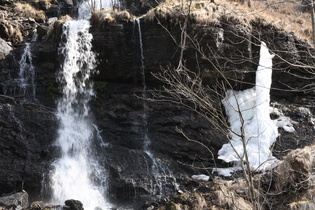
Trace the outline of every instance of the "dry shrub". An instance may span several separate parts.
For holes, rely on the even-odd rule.
[[[315,205],[312,201],[308,200],[304,201],[302,201],[294,202],[290,204],[289,205],[289,209],[292,210],[310,210],[315,209]]]
[[[298,1],[260,0],[251,0],[251,7],[248,7],[247,4],[243,4],[229,0],[214,0],[215,4],[210,1],[197,0],[192,2],[190,9],[190,16],[192,20],[202,24],[209,24],[220,25],[220,18],[224,16],[227,19],[231,18],[237,21],[249,28],[250,23],[258,19],[264,20],[266,24],[270,24],[277,28],[289,32],[293,32],[295,36],[301,39],[305,39],[311,42],[311,33],[307,33],[312,30],[311,23],[311,18],[309,13],[302,13],[300,9],[300,2]],[[150,21],[161,19],[168,20],[171,22],[179,22],[188,12],[190,1],[168,0],[151,10],[144,16],[145,20]]]
[[[21,30],[22,26],[19,22],[15,21],[10,21],[2,20],[4,21],[0,21],[0,31],[2,31],[2,32],[1,36],[8,41],[10,41],[14,43],[19,43],[23,41],[23,36]]]
[[[169,17],[173,17],[170,19],[172,20],[176,19],[176,15],[178,15],[178,11],[177,13],[175,9],[172,12],[172,8],[167,6],[168,5],[161,4],[161,5],[155,8],[148,11],[144,18],[144,19],[149,21],[153,21],[157,18],[161,19],[165,19],[165,20],[169,18]]]
[[[34,4],[38,5],[38,9],[39,8],[46,11],[47,10],[52,6],[52,4],[50,0],[33,0],[32,2],[33,6]]]
[[[91,23],[94,25],[100,25],[109,23],[113,23],[117,22],[122,21],[128,22],[130,20],[131,16],[129,12],[125,10],[124,11],[112,10],[104,9],[106,10],[98,10],[94,11],[90,19]]]
[[[14,3],[14,11],[20,15],[27,18],[33,18],[38,22],[44,22],[45,18],[46,20],[46,16],[43,10],[37,10],[29,4],[18,3]]]
[[[57,21],[54,21],[60,23],[65,23],[66,21],[73,20],[71,19],[73,18],[68,15],[63,15],[65,16],[61,16]]]
[[[214,203],[218,204],[221,208],[234,210],[239,209],[254,209],[252,205],[242,197],[240,196],[240,192],[246,190],[246,183],[243,182],[245,181],[239,180],[237,182],[233,183],[230,181],[219,181],[217,188],[218,189],[214,191],[215,198],[215,202]],[[246,197],[246,193],[243,193],[245,197]]]
[[[295,150],[291,152],[285,157],[283,161],[275,170],[275,176],[276,174],[275,183],[276,191],[281,192],[286,191],[291,189],[296,190],[302,189],[306,189],[313,185],[314,179],[312,175],[313,173],[313,167],[315,166],[314,162],[314,158],[315,146],[307,146],[307,147],[300,149]]]
[[[232,18],[244,25],[249,25],[249,20],[242,15],[236,14],[233,8],[233,5],[229,4],[225,4],[221,1],[220,4],[212,3],[209,1],[194,1],[190,4],[189,0],[185,2],[175,1],[167,1],[161,4],[157,7],[149,11],[145,16],[145,20],[152,21],[157,19],[161,19],[168,20],[172,22],[178,23],[184,19],[188,13],[191,21],[203,24],[207,24],[218,25],[220,24],[220,19],[223,15],[227,18]]]

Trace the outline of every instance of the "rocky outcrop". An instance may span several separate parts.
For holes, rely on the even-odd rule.
[[[0,60],[4,59],[9,55],[12,50],[12,47],[6,42],[4,40],[0,38],[0,49],[1,47],[0,56]]]
[[[56,120],[55,116],[51,110],[39,105],[13,100],[15,99],[0,96],[0,152],[1,150],[0,156],[1,160],[0,165],[0,193],[10,193],[20,191],[24,189],[28,191],[32,199],[37,198],[41,189],[41,181],[43,178],[43,173],[48,171],[54,154],[56,154],[53,144],[56,134]]]
[[[5,210],[8,209],[26,209],[29,205],[28,199],[29,197],[27,192],[23,191],[23,192],[16,193],[11,195],[0,197],[0,207]]]
[[[84,210],[82,202],[79,202],[81,201],[70,199],[72,200],[67,200],[66,199],[65,204],[67,206],[63,207],[63,209],[74,210]]]

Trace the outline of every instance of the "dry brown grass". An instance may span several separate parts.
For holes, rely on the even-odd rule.
[[[32,4],[34,5],[34,3],[40,6],[41,9],[45,10],[49,9],[52,5],[52,1],[54,0],[32,0]]]
[[[275,171],[276,175],[276,183],[275,187],[278,192],[281,192],[293,189],[294,190],[307,189],[311,187],[309,186],[314,186],[314,181],[313,170],[315,165],[315,161],[314,157],[315,153],[315,147],[313,144],[312,146],[308,146],[301,149],[294,150],[287,155],[284,159],[282,163],[277,167]]]
[[[301,12],[300,5],[301,1],[289,0],[251,0],[251,7],[249,8],[246,4],[242,4],[228,0],[215,0],[215,4],[208,1],[191,1],[190,14],[191,18],[203,24],[219,24],[222,16],[228,19],[231,18],[238,20],[239,23],[249,26],[252,21],[258,19],[265,24],[271,24],[281,30],[294,33],[296,37],[310,41],[311,37],[311,19],[310,14]],[[157,18],[162,18],[174,21],[173,19],[180,19],[183,15],[188,14],[188,1],[183,5],[183,1],[173,0],[168,0],[157,7],[151,10],[145,15],[145,20],[151,21]]]
[[[281,29],[288,32],[293,32],[296,37],[310,41],[311,37],[311,17],[309,13],[302,13],[300,6],[301,1],[285,0],[287,1],[279,0],[266,0],[264,1],[252,0],[252,6],[253,7],[249,8],[245,5],[241,5],[235,4],[234,8],[236,13],[242,15],[248,19],[256,19],[258,18],[262,20],[267,24],[271,24],[277,28]]]
[[[18,3],[14,3],[14,11],[17,13],[19,13],[19,15],[27,18],[33,18],[38,22],[44,21],[46,19],[46,15],[45,15],[44,11],[40,10],[37,10],[29,4],[25,4],[17,2]]]
[[[90,19],[91,23],[95,25],[100,25],[106,23],[114,23],[119,21],[123,21],[128,22],[131,18],[131,16],[129,12],[125,10],[123,11],[113,10],[105,9],[101,9],[103,10],[98,10],[94,11]]]

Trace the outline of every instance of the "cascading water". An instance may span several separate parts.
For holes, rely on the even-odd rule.
[[[25,43],[25,46],[24,51],[21,58],[19,62],[19,76],[17,80],[16,79],[19,89],[18,94],[21,94],[28,98],[32,100],[35,100],[36,89],[35,88],[35,69],[32,63],[31,43]]]
[[[106,0],[101,0],[97,1],[93,0],[86,0],[81,3],[78,9],[78,14],[79,12],[78,19],[89,19],[91,16],[91,11],[99,10],[104,9],[114,9],[114,8],[119,10],[120,8],[120,4],[119,0],[110,0],[112,1]]]
[[[148,105],[146,101],[147,95],[147,90],[145,74],[144,60],[143,49],[142,36],[140,23],[140,19],[138,18],[134,19],[136,20],[138,27],[139,40],[140,50],[140,57],[141,65],[140,69],[141,71],[142,83],[143,89],[142,89],[143,105],[143,110],[144,110],[142,115],[143,131],[144,150],[151,158],[151,154],[149,151],[150,140],[148,136],[147,117],[147,115]]]
[[[89,148],[93,138],[94,126],[89,118],[90,110],[88,103],[93,95],[92,83],[88,81],[91,73],[93,73],[96,62],[95,56],[91,49],[92,36],[89,32],[90,24],[87,20],[82,20],[78,21],[69,21],[64,24],[62,40],[67,40],[59,46],[60,54],[64,59],[59,76],[59,80],[63,85],[63,95],[58,104],[57,115],[60,121],[60,126],[56,143],[61,149],[61,158],[53,163],[54,170],[51,177],[53,202],[61,204],[68,199],[76,199],[81,201],[85,209],[93,209],[97,207],[104,209],[111,207],[104,197],[106,190],[106,185],[98,184],[98,187],[92,180],[102,181],[106,180],[105,172],[100,167],[97,162],[92,158],[93,156]]]
[[[143,130],[143,149],[145,153],[149,156],[152,161],[153,165],[148,171],[149,175],[152,176],[151,183],[151,193],[155,195],[164,195],[176,188],[176,180],[168,168],[159,163],[150,151],[150,147],[151,141],[148,135],[148,128],[147,124],[148,116],[148,105],[146,100],[147,96],[147,89],[145,73],[144,57],[143,48],[142,35],[141,30],[140,19],[136,17],[135,21],[138,27],[139,41],[140,52],[141,68],[140,66],[142,83],[143,90],[142,88],[143,106],[142,122]]]

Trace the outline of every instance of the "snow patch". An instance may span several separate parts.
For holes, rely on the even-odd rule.
[[[203,181],[208,181],[210,177],[206,175],[202,174],[198,175],[192,175],[192,179]]]

